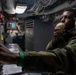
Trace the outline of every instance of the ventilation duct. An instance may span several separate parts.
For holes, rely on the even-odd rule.
[[[30,12],[35,12],[36,14],[40,11],[43,10],[48,6],[53,4],[58,0],[39,0],[35,3],[34,3],[33,7],[29,10],[27,11]]]
[[[44,7],[46,7],[55,3],[57,0],[40,0],[41,5]]]
[[[15,14],[15,0],[6,0],[6,5],[7,9],[6,7],[5,11],[10,14]]]

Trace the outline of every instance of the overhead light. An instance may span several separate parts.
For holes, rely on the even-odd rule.
[[[18,14],[20,14],[24,13],[27,8],[27,6],[16,6],[16,11],[14,11]]]

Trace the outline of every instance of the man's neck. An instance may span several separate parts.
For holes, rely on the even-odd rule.
[[[73,26],[65,28],[65,31],[70,31],[74,29],[75,27],[75,25],[73,25]]]

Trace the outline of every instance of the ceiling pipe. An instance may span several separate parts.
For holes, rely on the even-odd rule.
[[[5,9],[6,12],[10,14],[15,14],[15,0],[6,0],[6,3],[7,9]]]
[[[69,4],[67,0],[65,3],[61,4],[58,6],[57,5],[54,9],[47,11],[49,12],[44,12],[44,14],[48,15],[46,14],[52,14],[65,9],[68,8],[75,6],[76,6],[76,0],[70,4]],[[40,15],[43,14],[43,13],[40,13]]]

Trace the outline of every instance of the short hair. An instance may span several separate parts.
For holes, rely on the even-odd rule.
[[[76,8],[67,8],[62,11],[68,11],[73,13],[74,17],[76,17]]]
[[[59,29],[61,33],[63,31],[65,27],[65,23],[60,22],[56,24],[55,29]]]

